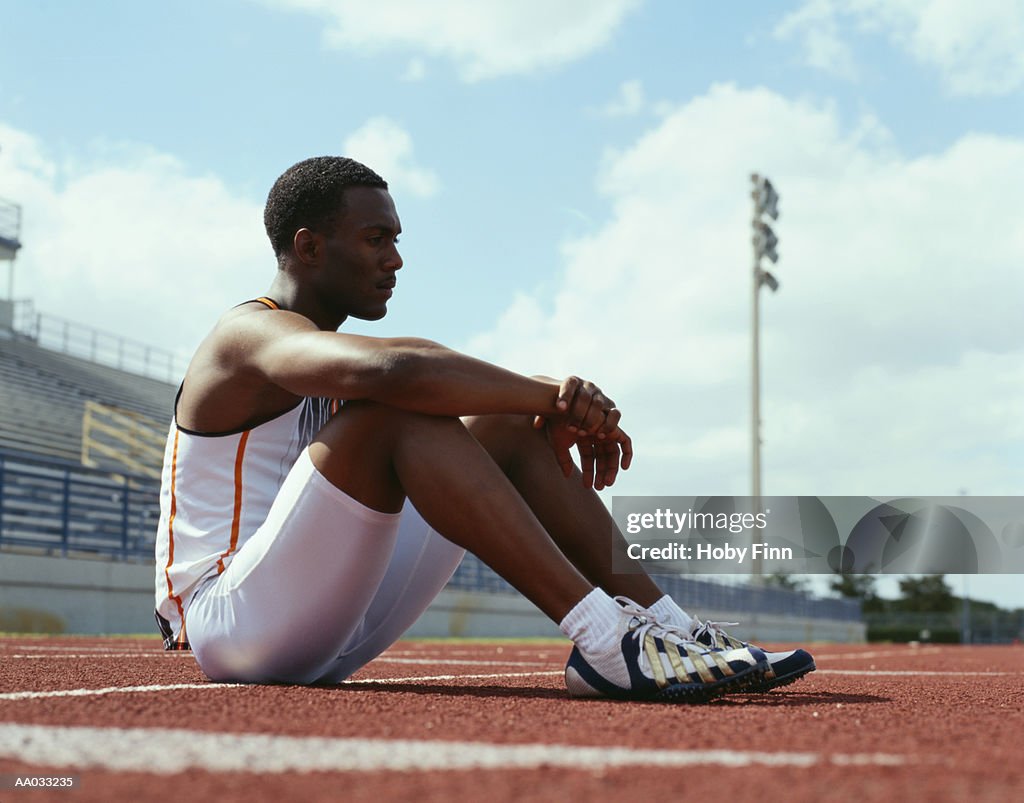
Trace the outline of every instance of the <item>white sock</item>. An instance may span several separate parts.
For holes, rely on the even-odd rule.
[[[622,616],[622,608],[599,587],[595,588],[576,604],[559,624],[560,630],[577,645],[584,654],[591,655],[607,652],[617,645],[617,626]]]
[[[694,619],[687,614],[667,593],[648,608],[657,618],[681,629],[688,633],[692,632],[695,624]]]

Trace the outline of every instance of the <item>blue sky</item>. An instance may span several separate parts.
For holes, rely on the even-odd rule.
[[[373,334],[426,336],[526,372],[579,373],[599,381],[622,407],[639,456],[619,491],[628,494],[745,494],[749,486],[749,172],[769,174],[781,193],[779,293],[763,300],[764,487],[770,494],[1020,495],[1024,476],[1024,332],[1019,324],[1024,292],[1024,55],[1024,7],[1012,0],[822,0],[721,4],[659,0],[498,1],[219,0],[165,4],[44,2],[0,2],[0,196],[24,205],[23,249],[17,261],[16,292],[45,311],[189,354],[221,309],[265,291],[275,267],[261,228],[261,208],[271,182],[289,164],[312,154],[347,153],[368,162],[389,180],[403,220],[403,267],[388,319],[345,328]],[[1001,600],[1024,606],[1020,591]]]

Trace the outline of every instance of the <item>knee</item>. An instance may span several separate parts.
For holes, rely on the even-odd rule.
[[[371,433],[377,442],[383,442],[430,427],[464,428],[459,419],[434,416],[404,410],[374,401],[359,400],[345,403],[341,409],[319,432],[316,439],[329,445],[349,439],[360,433]]]
[[[473,435],[500,465],[506,466],[518,456],[546,445],[546,438],[543,430],[534,429],[533,416],[512,414],[498,414],[464,418],[465,425]]]

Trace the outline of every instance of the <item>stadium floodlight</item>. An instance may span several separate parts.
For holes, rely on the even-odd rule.
[[[755,215],[767,214],[773,220],[778,220],[778,206],[779,196],[769,179],[752,173],[752,181],[754,185],[751,194],[755,202]]]
[[[752,242],[754,246],[755,256],[758,259],[765,257],[775,264],[778,260],[778,254],[776,248],[778,243],[778,239],[773,230],[768,224],[760,220],[755,220],[753,226],[754,233],[752,238]]]
[[[777,279],[768,271],[761,271],[761,283],[767,285],[773,293],[778,291],[780,285]]]

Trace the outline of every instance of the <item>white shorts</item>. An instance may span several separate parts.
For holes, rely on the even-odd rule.
[[[224,572],[202,583],[186,611],[187,637],[201,669],[211,680],[262,683],[291,683],[340,682],[384,651],[412,625],[450,579],[465,552],[432,530],[408,501],[402,513],[390,514],[369,509],[330,483],[313,465],[307,450],[302,452],[288,475],[263,525],[242,545]]]

